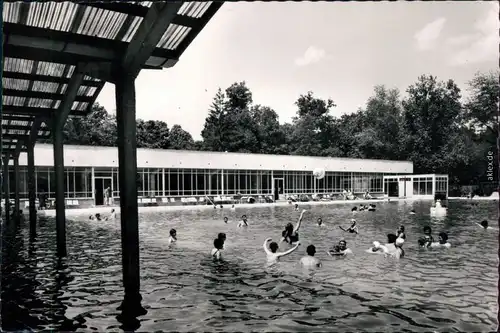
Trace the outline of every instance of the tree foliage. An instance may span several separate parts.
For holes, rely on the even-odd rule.
[[[468,97],[462,101],[460,88],[451,80],[439,81],[435,76],[422,75],[407,90],[403,98],[397,89],[390,89],[384,86],[376,86],[372,97],[368,99],[364,107],[352,113],[339,115],[335,114],[336,105],[332,99],[323,99],[310,92],[300,95],[295,103],[296,115],[288,122],[281,122],[277,112],[268,106],[253,103],[252,93],[244,81],[235,83],[224,90],[218,90],[209,109],[201,135],[203,140],[194,141],[191,135],[178,124],[169,128],[165,122],[150,120],[137,120],[137,146],[148,148],[240,152],[271,154],[346,157],[414,161],[414,173],[448,173],[453,184],[468,184],[485,181],[488,167],[486,157],[489,152],[495,152],[495,165],[497,169],[496,142],[498,134],[498,124],[497,113],[499,100],[498,73],[478,73],[467,85]],[[117,142],[116,119],[97,103],[87,118],[70,118],[64,129],[65,143],[101,146],[115,146]]]

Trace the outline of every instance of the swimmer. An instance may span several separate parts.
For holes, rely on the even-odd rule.
[[[477,224],[482,228],[486,230],[488,229],[492,230],[490,229],[496,229],[492,227],[491,228],[488,224],[488,221],[487,220],[484,220],[480,223],[475,223]]]
[[[223,205],[220,205],[220,209],[223,209]]]
[[[101,217],[100,213],[96,213],[95,215],[95,219],[99,221],[101,221]]]
[[[362,204],[360,204],[359,209],[359,211],[364,211],[365,210],[365,206]]]
[[[95,219],[93,215],[90,215],[89,218],[89,220],[94,220]]]
[[[271,238],[267,238],[264,242],[263,247],[266,253],[268,263],[271,264],[278,262],[280,257],[287,255],[291,253],[297,249],[301,242],[297,242],[294,246],[294,247],[284,252],[277,253],[276,251],[277,251],[279,247],[277,243],[272,241],[269,245],[268,249],[267,243],[272,240]]]
[[[431,247],[444,247],[448,248],[452,246],[451,245],[448,241],[448,237],[447,233],[443,232],[440,232],[438,236],[438,242],[435,242],[431,244]]]
[[[310,269],[311,268],[318,268],[322,266],[320,260],[314,257],[315,253],[316,253],[316,249],[314,245],[309,245],[306,250],[307,256],[304,256],[300,261],[302,267]]]
[[[320,227],[324,227],[325,225],[323,222],[321,217],[320,216],[317,220],[317,225]]]
[[[110,216],[105,218],[106,222],[108,220],[115,220],[116,218],[116,214],[115,209],[112,209],[111,212]]]
[[[409,214],[411,215],[415,215],[416,213],[414,209],[412,209]]]
[[[285,230],[282,233],[282,237],[281,242],[286,242],[290,244],[297,243],[299,240],[299,236],[298,231],[301,225],[304,213],[306,212],[305,208],[301,213],[301,214],[297,223],[295,227],[290,223],[289,223],[285,226]]]
[[[219,233],[217,238],[221,240],[223,244],[222,244],[224,248],[224,246],[225,242],[227,238],[227,237],[225,233]]]
[[[358,207],[356,206],[351,209],[352,213],[356,213],[358,211]]]
[[[404,257],[405,253],[403,247],[402,247],[404,243],[405,242],[403,238],[397,238],[395,242],[395,246],[397,250],[397,254],[395,255],[397,258],[401,258]]]
[[[242,215],[241,219],[243,219],[239,222],[238,227],[246,227],[248,226],[247,217],[246,215]]]
[[[373,247],[372,247],[365,252],[372,253],[387,253],[388,251],[388,250],[385,246],[380,244],[378,241],[374,241],[373,243]]]
[[[397,230],[397,234],[396,232],[398,238],[400,238],[404,240],[406,240],[405,228],[402,224]]]
[[[223,219],[224,223],[227,224],[228,222],[228,217],[225,216]]]
[[[391,234],[387,234],[387,238],[388,242],[385,245],[386,250],[387,248],[387,253],[391,255],[395,255],[397,251],[398,252],[399,252],[395,244],[398,238],[395,234],[389,233]],[[403,241],[404,243],[404,240]]]
[[[223,241],[220,239],[218,238],[214,240],[214,247],[211,252],[211,255],[214,260],[220,260],[222,259],[222,255],[221,251],[223,250]]]
[[[374,204],[370,204],[370,207],[369,205],[368,211],[375,211],[376,210],[376,206]]]
[[[347,249],[347,244],[345,240],[343,239],[341,239],[338,244],[338,245],[333,247],[330,251],[326,252],[331,256],[338,255],[343,255],[352,254],[352,252],[348,247]]]
[[[423,247],[429,247],[434,241],[434,240],[432,236],[432,230],[429,226],[425,226],[423,229],[424,233],[424,237],[420,238],[418,241],[419,245]]]
[[[231,208],[232,211],[235,211],[235,205],[233,204]]]
[[[169,245],[175,243],[177,240],[176,233],[176,229],[171,229],[169,233],[170,235],[169,239],[168,241]]]
[[[348,229],[344,229],[343,227],[339,226],[339,228],[345,232],[354,233],[358,234],[358,232],[357,223],[355,219],[351,219],[352,224],[351,225]]]
[[[299,205],[297,204],[296,203],[294,207],[295,211],[299,211]]]

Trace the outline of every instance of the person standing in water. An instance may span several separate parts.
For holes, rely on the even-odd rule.
[[[290,223],[289,223],[285,226],[285,230],[282,233],[282,238],[281,242],[286,242],[290,244],[297,243],[299,240],[299,236],[298,231],[300,228],[304,214],[307,211],[304,209],[301,213],[301,214],[297,223],[295,227]]]
[[[226,225],[228,222],[228,217],[224,216],[223,220]]]
[[[317,225],[320,227],[324,227],[325,225],[323,222],[322,218],[320,216],[317,220]]]
[[[214,241],[214,247],[211,252],[211,255],[214,260],[222,260],[222,255],[221,251],[223,250],[223,245],[224,245],[222,240],[218,238],[217,237]]]
[[[320,260],[315,257],[314,256],[316,252],[316,249],[314,245],[309,245],[306,250],[307,255],[302,258],[301,258],[300,262],[302,266],[302,267],[310,269],[313,268],[318,268],[322,266]]]
[[[402,239],[405,240],[406,240],[405,228],[402,224],[397,230],[397,237]]]
[[[273,240],[271,238],[267,238],[264,242],[263,246],[265,253],[266,251],[268,265],[269,264],[273,264],[279,261],[279,257],[280,258],[291,253],[297,249],[301,242],[297,242],[294,246],[294,247],[284,252],[282,252],[278,253],[277,251],[279,247],[277,243],[272,241],[269,245],[269,249],[267,245],[269,243],[268,242]]]
[[[355,219],[351,219],[352,225],[347,229],[345,229],[341,226],[338,227],[345,232],[354,233],[358,234],[358,230],[357,223]]]
[[[448,248],[452,246],[451,245],[448,241],[448,237],[447,233],[443,232],[440,232],[438,236],[438,242],[435,242],[431,244],[431,247],[444,247]]]
[[[424,233],[424,237],[420,238],[418,242],[420,246],[425,247],[429,247],[434,241],[433,237],[432,236],[432,230],[429,226],[425,226],[423,229]]]
[[[172,228],[169,233],[170,235],[169,239],[168,240],[169,245],[177,242],[177,238],[176,229],[174,229]]]
[[[238,227],[248,227],[247,217],[246,215],[242,215],[241,220],[238,225]]]
[[[486,230],[494,230],[495,228],[489,226],[489,224],[487,220],[483,220],[483,221],[480,222],[482,223],[477,223],[480,227]]]
[[[225,233],[219,233],[218,235],[218,239],[222,241],[222,247],[224,250],[224,246],[227,238]]]

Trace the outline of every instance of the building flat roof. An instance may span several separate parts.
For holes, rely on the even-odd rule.
[[[323,157],[276,155],[194,151],[151,149],[137,148],[137,168],[168,168],[213,169],[260,170],[312,171],[316,168],[323,168],[327,171],[334,172],[361,172],[413,174],[413,162],[407,161]],[[104,147],[64,145],[64,163],[66,167],[118,167],[118,147]],[[53,150],[51,144],[36,144],[34,153],[36,166],[53,166]],[[20,153],[19,164],[23,166],[27,164],[26,153]]]

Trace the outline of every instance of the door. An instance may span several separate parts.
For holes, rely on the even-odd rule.
[[[397,181],[390,181],[387,183],[388,189],[388,196],[391,197],[398,197],[399,195],[399,185]]]
[[[106,203],[104,201],[105,197],[105,191],[108,187],[112,189],[112,179],[110,178],[95,178],[95,204],[96,206],[103,205]]]
[[[104,203],[104,190],[103,183],[104,183],[102,178],[95,178],[94,182],[95,196],[95,204],[96,206],[103,205]]]
[[[280,194],[281,196],[284,192],[284,180],[280,178],[275,178],[274,181],[274,200],[276,201],[280,199]]]

